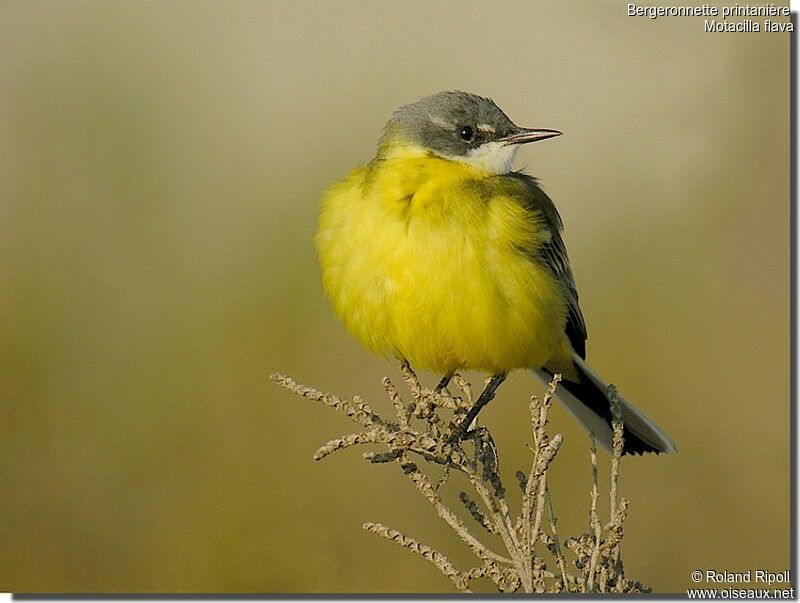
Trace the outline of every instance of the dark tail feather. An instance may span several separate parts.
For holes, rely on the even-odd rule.
[[[608,394],[608,385],[576,354],[573,358],[578,374],[578,381],[562,380],[555,394],[571,413],[595,438],[598,443],[611,455],[612,450],[611,403]],[[621,409],[624,427],[624,443],[623,454],[633,454],[671,452],[676,450],[674,443],[660,428],[623,397],[617,394]],[[545,368],[532,371],[546,383],[552,377],[552,373]]]

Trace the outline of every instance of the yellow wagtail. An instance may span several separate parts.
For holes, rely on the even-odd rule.
[[[439,387],[446,387],[453,372],[462,368],[487,372],[493,376],[461,426],[464,432],[512,369],[528,368],[545,381],[557,372],[563,376],[556,395],[607,451],[611,446],[611,409],[607,384],[585,363],[586,329],[561,232],[562,223],[554,204],[532,177],[511,169],[519,145],[561,135],[557,130],[518,128],[492,100],[460,91],[441,92],[398,108],[386,125],[374,160],[355,170],[325,193],[316,242],[322,269],[324,288],[338,317],[361,343],[376,353],[395,356],[415,366],[445,374]],[[668,452],[676,450],[670,438],[634,406],[619,396],[624,423],[625,453]]]

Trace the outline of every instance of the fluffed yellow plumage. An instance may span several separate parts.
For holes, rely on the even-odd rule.
[[[542,218],[525,206],[526,189],[521,182],[475,169],[458,162],[420,154],[420,148],[404,145],[393,148],[392,158],[356,170],[325,193],[317,240],[325,288],[337,315],[359,341],[374,352],[404,358],[417,367],[445,374],[464,367],[498,374],[515,368],[540,367],[569,348],[565,333],[566,305],[560,288],[548,272],[532,260],[542,242],[548,242],[551,235]]]

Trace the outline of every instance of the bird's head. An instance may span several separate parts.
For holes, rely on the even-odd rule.
[[[445,159],[462,162],[476,169],[495,174],[504,174],[511,171],[519,144],[538,141],[561,135],[560,131],[517,127],[491,99],[460,91],[445,91],[426,97],[397,109],[387,124],[379,146],[383,154],[399,146],[412,146]]]

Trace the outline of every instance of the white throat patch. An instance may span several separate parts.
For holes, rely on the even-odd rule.
[[[482,170],[492,174],[506,174],[512,171],[513,165],[518,149],[518,145],[508,145],[503,142],[496,142],[495,141],[485,143],[476,148],[469,151],[466,156],[453,158],[476,169]]]

